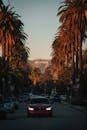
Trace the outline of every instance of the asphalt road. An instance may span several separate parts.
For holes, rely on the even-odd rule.
[[[85,112],[84,111],[82,112],[79,111],[69,107],[69,106],[57,103],[54,103],[53,106],[54,112],[53,117],[33,117],[27,118],[26,111],[26,105],[24,104],[20,104],[20,108],[16,112],[12,114],[8,114],[7,119],[5,120],[0,120],[0,130],[87,130],[87,116]]]

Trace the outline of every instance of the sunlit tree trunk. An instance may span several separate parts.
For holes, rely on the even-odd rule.
[[[3,41],[2,46],[2,57],[5,58],[5,43]]]
[[[83,66],[82,53],[82,39],[80,35],[79,47],[79,51],[78,55],[79,59],[79,66],[78,64],[79,75],[78,80],[79,78],[79,86],[80,84],[79,89],[79,96],[82,97],[83,97]]]
[[[76,49],[75,53],[76,51],[75,56],[75,64],[76,64],[75,66],[76,70],[75,68],[76,72],[75,70],[76,77],[75,77],[77,80],[78,76],[78,69],[79,57],[78,56],[79,50],[78,45],[79,47],[78,40],[78,34],[75,35],[76,39],[75,42],[76,42],[75,46],[76,44],[76,48],[75,51]]]
[[[72,67],[73,71],[72,74],[72,83],[75,84],[75,67],[74,54],[74,44],[73,42],[72,49]]]

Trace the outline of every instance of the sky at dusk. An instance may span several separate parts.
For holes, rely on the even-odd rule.
[[[3,0],[4,2],[9,1],[11,6],[14,7],[14,11],[21,16],[21,19],[24,24],[24,32],[27,33],[28,37],[27,44],[29,46],[30,50],[30,60],[39,58],[43,59],[47,59],[51,58],[51,53],[52,51],[51,46],[54,39],[59,25],[59,21],[57,16],[57,12],[58,8],[60,5],[61,0]]]

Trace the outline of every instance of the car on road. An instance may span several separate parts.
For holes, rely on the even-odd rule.
[[[27,95],[23,95],[19,96],[19,102],[22,103],[27,102],[29,100],[29,96]]]
[[[32,97],[30,100],[30,102],[27,106],[27,115],[28,117],[33,116],[47,116],[51,117],[53,114],[53,109],[48,99],[48,98],[40,96],[35,96],[37,97]]]
[[[1,101],[0,104],[0,119],[3,119],[1,118],[5,119],[7,115],[7,112],[5,108],[4,109],[4,105]]]
[[[67,96],[65,95],[60,95],[60,98],[61,102],[67,101]]]
[[[11,101],[13,102],[15,110],[16,109],[20,108],[19,107],[19,102],[17,98],[15,97],[11,97]]]
[[[3,103],[4,101],[4,107],[7,111],[9,113],[13,113],[15,111],[15,107],[13,102],[12,102],[11,98],[8,98],[4,99]]]
[[[50,95],[50,98],[49,98],[51,102],[59,102],[60,103],[61,102],[60,95],[56,94],[54,95]]]

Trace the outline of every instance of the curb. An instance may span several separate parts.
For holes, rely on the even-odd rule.
[[[87,109],[86,108],[81,106],[78,106],[74,105],[76,106],[71,105],[70,107],[74,109],[78,110],[82,112],[86,112],[87,114]]]
[[[78,110],[82,112],[86,112],[87,114],[87,109],[84,107],[77,105],[73,105],[66,102],[62,102],[62,104],[69,106],[71,108]]]

